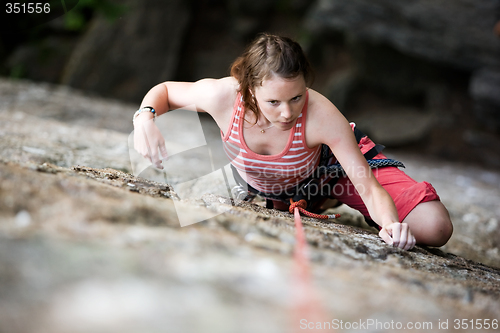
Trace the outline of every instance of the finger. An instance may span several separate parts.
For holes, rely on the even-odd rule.
[[[145,152],[147,153],[142,153],[141,155],[150,162],[152,163],[151,157],[150,157],[149,153]]]
[[[153,163],[155,166],[160,163],[159,155],[158,152],[158,148],[156,144],[152,144],[154,145],[151,145],[151,151],[150,149],[151,156]]]
[[[401,229],[400,242],[398,246],[400,248],[405,249],[408,243],[409,230],[407,225],[405,224],[401,224]]]
[[[414,247],[415,243],[415,237],[414,237],[408,224],[404,223],[403,224],[405,227],[407,235],[406,238],[406,244],[404,248],[405,250],[409,250]]]
[[[160,158],[162,159],[166,159],[168,158],[168,154],[165,146],[165,142],[163,141],[159,143]]]
[[[387,244],[392,245],[393,243],[393,241],[386,228],[382,228],[379,233],[379,235]]]
[[[134,148],[137,152],[139,154],[143,157],[150,160],[148,155],[148,151],[144,139],[145,137],[141,131],[136,129],[135,131],[134,138]]]
[[[163,167],[161,164],[161,160],[159,159],[158,152],[158,143],[153,140],[154,136],[150,135],[149,136],[147,131],[144,131],[144,135],[148,153],[148,157],[153,166],[159,169],[163,169]]]
[[[405,223],[402,223],[403,230],[406,232],[407,236],[405,237],[406,241],[406,244],[404,248],[406,250],[408,250],[414,247],[415,243],[415,238],[413,234],[409,225]]]
[[[145,156],[154,166],[155,162],[153,156],[152,150],[150,145],[148,141],[146,139],[147,155]]]
[[[396,247],[399,247],[400,242],[401,238],[401,226],[398,224],[400,223],[394,223],[391,225],[392,233],[392,237],[393,243],[392,245]]]
[[[159,156],[158,149],[158,147],[156,146],[152,146],[154,147],[151,152],[152,162],[154,166],[155,167],[159,169],[163,169],[162,162]]]
[[[412,249],[415,245],[416,244],[416,240],[414,236],[412,234],[410,240],[410,241],[408,245],[408,250]]]
[[[151,162],[150,156],[149,155],[148,150],[146,145],[144,145],[141,147],[140,148],[138,144],[136,150],[143,158],[144,158],[150,161]]]
[[[145,148],[143,148],[142,156],[147,159],[152,163],[153,163],[149,139],[148,138],[147,132],[146,132],[144,123],[140,123],[139,125],[142,133],[142,135],[144,142]]]

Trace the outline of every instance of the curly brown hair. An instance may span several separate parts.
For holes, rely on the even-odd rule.
[[[231,67],[230,74],[238,80],[239,84],[239,89],[246,107],[254,113],[258,119],[260,111],[252,91],[256,86],[261,85],[263,81],[270,78],[274,75],[284,78],[295,78],[302,74],[307,85],[312,84],[314,75],[311,66],[299,44],[289,38],[265,33],[259,35],[247,48],[243,54],[235,60]]]

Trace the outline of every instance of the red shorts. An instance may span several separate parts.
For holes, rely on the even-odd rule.
[[[403,221],[406,216],[420,203],[440,199],[431,183],[425,182],[417,182],[407,175],[401,170],[396,167],[382,167],[377,169],[372,169],[374,175],[379,182],[389,194],[392,198],[396,206],[399,217],[399,221]],[[359,211],[366,217],[370,217],[367,209],[362,200],[350,180],[346,177],[341,177],[333,188],[332,195],[341,202]],[[374,158],[386,158],[381,152]]]

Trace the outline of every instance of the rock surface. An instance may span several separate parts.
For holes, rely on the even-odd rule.
[[[352,50],[358,72],[357,80],[389,95],[401,99],[423,99],[425,104],[432,103],[434,86],[442,86],[451,91],[457,88],[461,80],[471,81],[468,93],[473,100],[474,108],[467,112],[475,115],[476,127],[486,128],[497,134],[500,127],[500,105],[498,101],[498,82],[500,63],[500,39],[495,30],[499,25],[500,2],[493,0],[459,0],[451,2],[444,0],[414,0],[408,1],[372,0],[317,0],[307,14],[305,24],[314,35],[342,34]],[[358,100],[364,98],[351,91],[343,92],[344,96],[341,102],[351,95],[350,100]],[[440,105],[443,113],[455,114],[457,107],[456,102],[454,107]]]
[[[475,73],[471,80],[470,88],[470,92],[475,101],[475,112],[479,119],[481,119],[486,127],[495,130],[500,129],[500,113],[497,111],[500,110],[500,65],[498,69],[495,70],[489,69],[482,70]]]
[[[432,114],[424,113],[417,109],[388,109],[375,111],[360,117],[358,122],[358,116],[352,119],[373,141],[388,146],[400,146],[419,141],[423,139],[427,136],[436,118]]]
[[[293,248],[295,243],[293,217],[288,213],[265,209],[258,204],[232,203],[228,198],[207,194],[196,200],[181,200],[171,186],[132,175],[126,147],[128,133],[58,121],[45,116],[23,113],[23,100],[16,94],[14,106],[0,107],[0,331],[17,332],[266,332],[288,332],[301,329],[301,319],[312,321],[315,317],[297,316],[293,305],[300,304],[292,292],[298,286],[294,278]],[[452,328],[456,319],[498,319],[500,315],[500,269],[498,250],[498,207],[500,174],[470,167],[422,160],[414,156],[397,155],[407,164],[408,173],[418,179],[432,182],[449,208],[455,225],[455,235],[443,250],[421,247],[408,251],[392,248],[383,243],[373,230],[362,226],[359,217],[345,207],[338,208],[344,215],[338,223],[303,218],[309,249],[313,287],[328,322],[335,319],[351,322],[374,320],[385,323],[432,323],[432,331],[440,331],[439,324],[447,321]],[[188,227],[180,227],[174,203],[183,201],[193,214],[214,216]],[[87,148],[78,150],[74,146],[82,137]],[[120,117],[109,126],[119,126]],[[51,110],[50,98],[44,108]],[[105,101],[93,100],[95,107]],[[380,331],[373,326],[366,331]]]
[[[118,98],[138,103],[146,91],[159,82],[167,80],[192,81],[208,77],[220,78],[227,75],[230,65],[257,33],[266,31],[291,36],[301,43],[316,69],[317,74],[314,88],[328,97],[349,117],[358,113],[370,113],[375,109],[397,110],[403,108],[418,108],[423,115],[436,111],[448,121],[438,121],[408,140],[404,133],[397,140],[401,143],[417,140],[421,152],[451,159],[462,156],[480,161],[484,165],[497,168],[500,164],[500,152],[497,148],[500,107],[495,97],[498,86],[497,74],[500,66],[499,3],[495,0],[469,0],[447,1],[414,0],[401,2],[387,1],[289,0],[249,1],[195,0],[188,1],[128,0],[100,5],[88,1],[77,11],[88,20],[84,29],[69,32],[66,19],[62,17],[32,36],[36,43],[25,37],[3,39],[0,56],[0,74],[67,84],[105,96]],[[439,134],[444,131],[454,133],[449,142],[443,142]]]
[[[112,101],[94,96],[86,95],[69,87],[43,83],[35,83],[25,80],[10,80],[0,77],[0,112],[10,114],[19,112],[45,119],[54,119],[66,123],[85,127],[110,129],[116,131],[130,133],[133,129],[131,119],[138,106],[134,104],[120,102],[115,100]]]
[[[319,0],[309,14],[309,24],[314,31],[329,29],[344,31],[355,36],[375,42],[388,44],[404,52],[435,61],[447,63],[471,70],[500,64],[500,41],[493,31],[498,18],[498,0],[459,0],[451,2],[444,0],[417,0],[396,2],[388,0],[355,0],[351,1],[331,0]]]
[[[126,13],[116,21],[112,22],[101,16],[94,19],[90,28],[74,50],[68,62],[61,82],[80,89],[97,92],[104,95],[122,99],[140,99],[151,87],[151,82],[159,83],[173,77],[179,60],[183,37],[186,32],[190,18],[188,2],[179,0],[165,2],[160,0],[128,0],[120,3],[128,8]]]

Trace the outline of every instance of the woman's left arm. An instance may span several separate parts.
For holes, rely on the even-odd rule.
[[[341,165],[363,201],[371,217],[381,228],[379,235],[388,244],[405,249],[411,249],[415,244],[415,239],[406,223],[400,223],[395,205],[389,194],[380,184],[375,177],[359,148],[350,124],[332,103],[321,95],[315,92],[311,92],[313,96],[312,108],[307,120],[307,126],[313,125],[314,131],[306,131],[307,142],[313,146],[320,143],[324,143],[328,145]],[[313,142],[308,140],[311,135]]]

